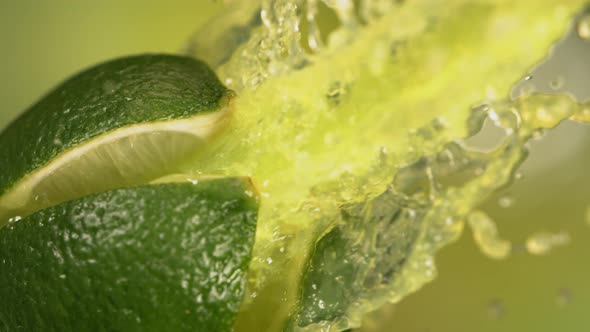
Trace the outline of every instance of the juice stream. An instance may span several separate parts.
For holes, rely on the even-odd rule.
[[[465,220],[476,205],[508,182],[526,154],[525,142],[542,128],[551,128],[571,116],[584,120],[585,106],[564,95],[540,95],[525,87],[518,98],[508,99],[513,83],[527,81],[526,72],[567,29],[572,16],[581,9],[584,1],[425,0],[403,1],[365,0],[265,0],[231,2],[226,13],[207,24],[193,39],[187,52],[212,64],[224,82],[238,94],[232,127],[203,158],[185,165],[187,171],[210,175],[249,175],[257,183],[262,199],[246,297],[236,324],[235,331],[338,331],[359,326],[363,315],[387,302],[397,302],[435,277],[434,253],[460,236]],[[466,138],[477,134],[486,120],[503,131],[502,139],[493,149],[482,151],[470,147]]]

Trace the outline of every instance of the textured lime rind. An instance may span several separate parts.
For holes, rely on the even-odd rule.
[[[241,301],[256,228],[257,200],[250,182],[243,178],[226,178],[206,181],[151,185],[117,190],[82,198],[40,211],[0,230],[0,326],[14,331],[230,331]]]
[[[4,193],[20,179],[27,174],[41,167],[60,154],[92,138],[116,129],[137,124],[185,118],[218,110],[229,93],[206,64],[191,58],[172,55],[141,55],[118,59],[98,65],[71,78],[59,86],[24,113],[0,134],[0,195]]]

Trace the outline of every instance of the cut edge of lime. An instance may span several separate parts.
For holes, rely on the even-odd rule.
[[[188,153],[197,153],[199,145],[205,143],[226,128],[233,112],[231,96],[227,100],[218,111],[181,119],[137,124],[116,129],[100,135],[60,154],[41,167],[23,177],[18,181],[0,197],[0,229],[12,218],[21,218],[38,210],[83,196],[116,188],[145,183],[171,172],[161,165],[174,165],[186,158]]]

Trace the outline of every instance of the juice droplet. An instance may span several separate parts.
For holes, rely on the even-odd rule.
[[[474,240],[482,252],[489,257],[495,259],[504,259],[508,257],[512,249],[512,244],[508,241],[500,237],[495,223],[489,216],[481,211],[473,211],[468,218],[468,223],[473,233]]]
[[[540,232],[530,236],[526,242],[526,246],[527,250],[530,254],[537,255],[544,255],[549,253],[554,248],[559,246],[563,246],[569,244],[570,240],[569,234],[565,232],[553,233],[544,232]]]
[[[508,196],[503,196],[498,199],[498,205],[503,208],[507,208],[511,207],[514,203],[514,199],[512,197]]]
[[[577,28],[577,32],[579,37],[585,40],[590,40],[590,15],[587,15],[580,19],[578,23]]]
[[[590,109],[585,107],[571,117],[569,118],[572,120],[573,120],[584,123],[590,123]]]

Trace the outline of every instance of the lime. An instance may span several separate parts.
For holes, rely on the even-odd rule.
[[[248,178],[225,178],[212,180],[159,184],[112,190],[65,203],[42,210],[0,229],[0,330],[24,331],[230,331],[243,296],[246,276],[255,234],[257,209],[257,196]]]
[[[142,55],[113,60],[96,66],[69,79],[35,104],[0,134],[0,228],[9,217],[27,215],[36,210],[89,194],[143,183],[173,171],[183,159],[201,150],[210,138],[220,131],[228,121],[233,93],[225,88],[206,64],[192,58],[169,55]]]

